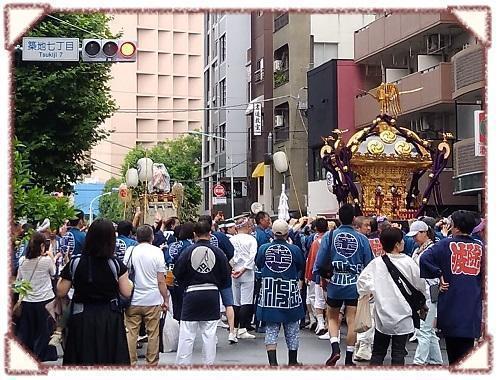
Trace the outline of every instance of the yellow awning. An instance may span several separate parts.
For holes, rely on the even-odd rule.
[[[252,174],[252,178],[264,177],[265,169],[265,164],[266,163],[262,162],[257,165]]]

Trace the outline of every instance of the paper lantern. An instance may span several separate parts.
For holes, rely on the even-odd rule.
[[[273,154],[273,161],[275,169],[280,173],[285,173],[288,169],[288,162],[287,157],[285,153],[281,151],[279,151]]]
[[[138,173],[137,169],[133,168],[131,168],[127,170],[126,175],[126,182],[127,186],[132,188],[137,186],[139,181]]]
[[[138,177],[141,182],[150,181],[152,180],[153,176],[153,161],[149,158],[142,158],[137,161],[138,171]]]
[[[128,189],[126,184],[123,183],[119,186],[118,191],[118,195],[119,199],[123,202],[130,202],[131,200],[131,191]]]

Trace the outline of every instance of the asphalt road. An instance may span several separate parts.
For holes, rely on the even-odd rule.
[[[268,364],[264,341],[264,334],[251,332],[256,335],[256,339],[239,340],[237,344],[230,345],[227,340],[228,331],[222,328],[218,328],[217,334],[218,338],[216,362],[217,365],[266,365]],[[320,340],[310,331],[303,329],[301,332],[298,359],[301,362],[308,365],[323,365],[329,356],[331,351],[329,340]],[[278,343],[278,363],[285,366],[288,362],[288,353],[282,330]],[[201,353],[201,339],[199,335],[195,342],[193,358],[193,364],[202,364]],[[176,352],[160,353],[160,364],[163,365],[175,364]],[[408,342],[407,347],[408,355],[406,358],[406,364],[411,364],[417,346],[416,342]],[[346,327],[344,323],[341,330],[341,347],[343,354],[345,351],[345,341]],[[146,343],[142,348],[138,350],[139,358],[139,365],[145,364],[145,360],[143,356],[146,350]],[[447,358],[443,340],[441,340],[443,358],[447,364]],[[62,365],[62,357],[56,362],[47,362],[44,364],[53,365]],[[384,365],[390,365],[390,347]],[[344,356],[339,360],[337,366],[344,366]],[[368,362],[356,362],[357,365],[368,365]]]

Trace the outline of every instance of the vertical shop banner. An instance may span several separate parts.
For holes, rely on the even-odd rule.
[[[260,103],[255,103],[254,105],[253,120],[253,124],[254,136],[258,136],[262,135],[262,104]]]
[[[485,111],[480,110],[478,111],[474,111],[474,128],[475,150],[475,156],[485,156],[486,152],[486,125],[487,121],[486,120]]]

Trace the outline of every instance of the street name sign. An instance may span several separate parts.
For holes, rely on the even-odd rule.
[[[80,61],[79,46],[79,38],[40,37],[23,37],[22,56],[22,61],[52,61],[56,62],[61,61]]]

